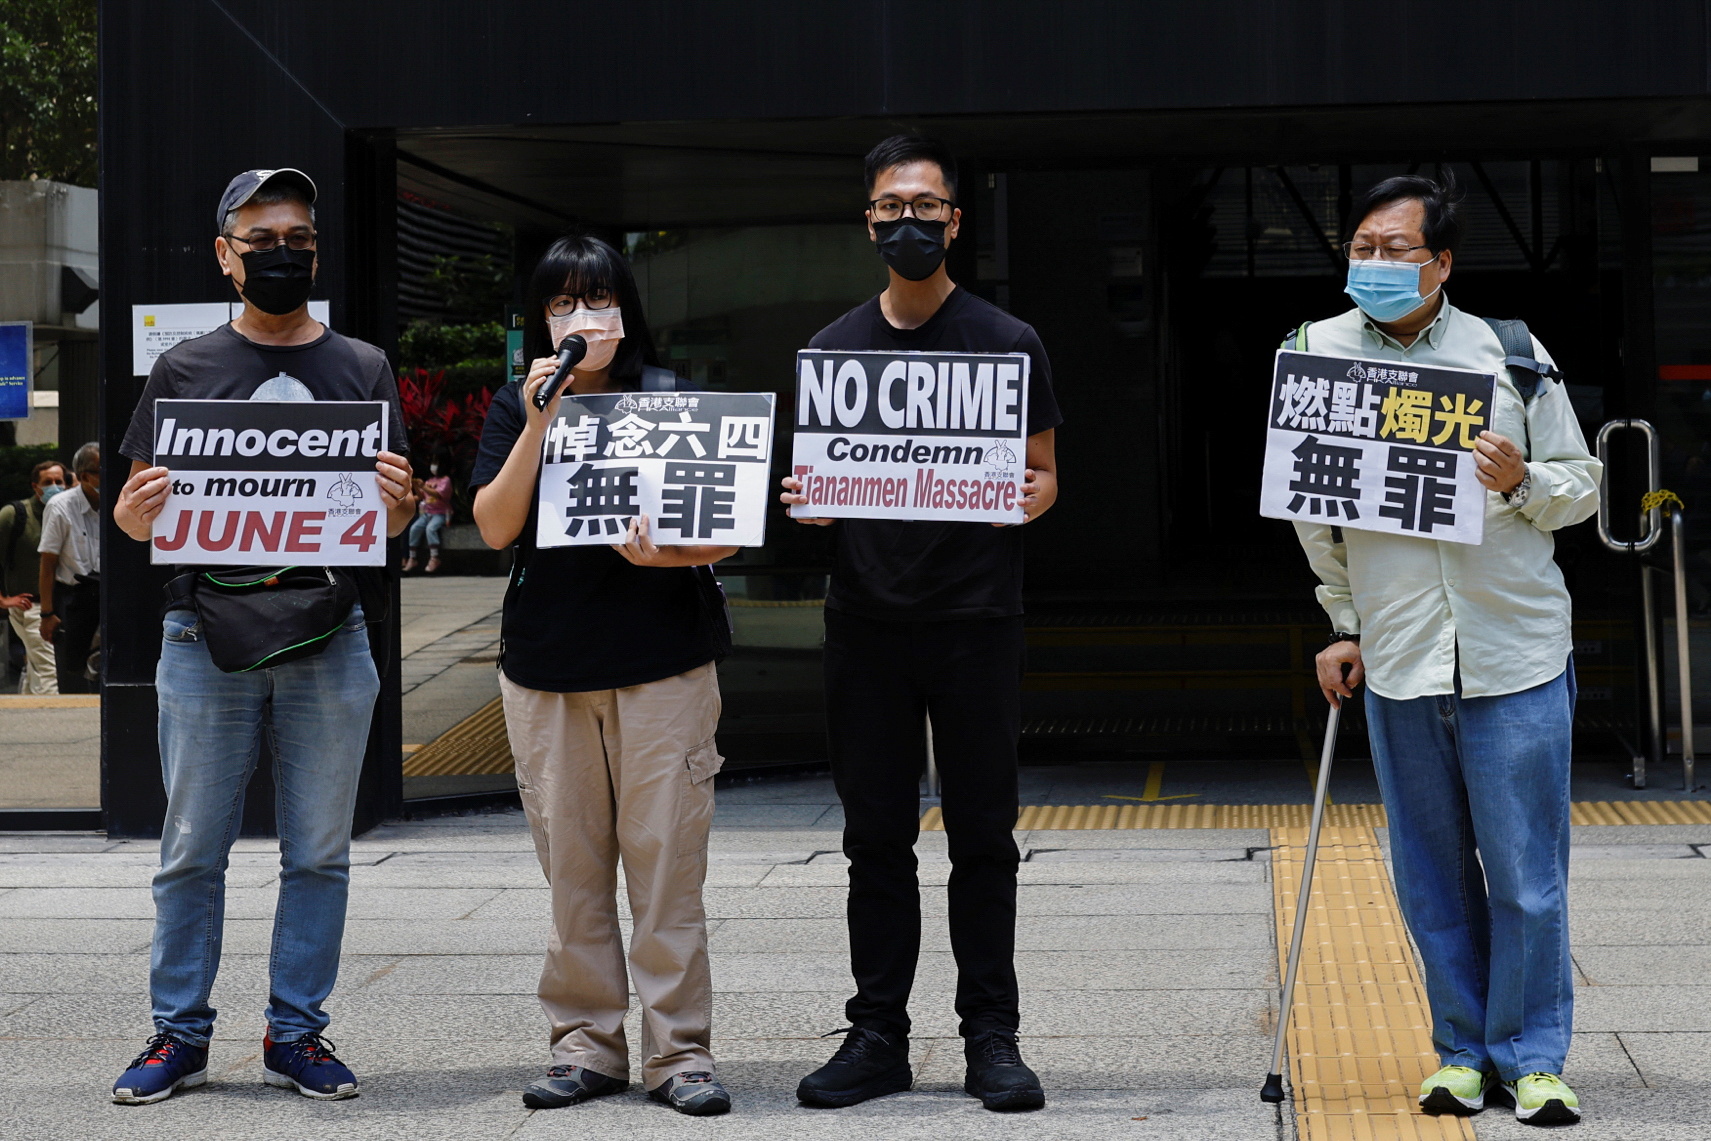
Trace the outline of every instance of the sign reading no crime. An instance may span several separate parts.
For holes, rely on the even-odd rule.
[[[1478,482],[1472,453],[1478,434],[1489,427],[1496,380],[1492,374],[1404,362],[1342,358],[1284,350],[1277,353],[1269,409],[1261,504],[1262,516],[1471,544],[1482,542],[1486,491]]]
[[[377,485],[376,456],[387,448],[388,408],[384,402],[281,402],[238,400],[161,400],[156,403],[154,463],[171,471],[171,488],[164,508],[154,523],[150,554],[154,563],[201,565],[384,565],[386,520]]]
[[[1026,354],[840,352],[807,350],[799,352],[796,418],[792,465],[809,503],[791,507],[792,516],[814,518],[869,518],[1014,523],[1025,521],[1020,501],[1026,455],[1029,359]]]
[[[758,546],[764,544],[775,398],[772,393],[647,392],[563,397],[544,441],[536,541],[540,548],[621,543],[633,517],[648,515],[652,541],[660,545]]]

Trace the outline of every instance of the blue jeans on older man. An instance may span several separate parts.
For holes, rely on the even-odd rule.
[[[1457,692],[1398,701],[1367,692],[1365,702],[1375,767],[1388,817],[1395,882],[1402,911],[1421,956],[1434,1024],[1434,1041],[1443,1064],[1495,1071],[1507,1082],[1535,1072],[1561,1074],[1570,1043],[1574,984],[1567,925],[1572,727],[1576,689],[1572,661],[1556,679],[1517,693],[1469,699]]]
[[[195,613],[179,610],[167,613],[157,679],[160,749],[168,803],[161,847],[161,866],[152,884],[156,911],[150,985],[156,1030],[203,1047],[211,1037],[216,1011],[208,1004],[221,956],[227,856],[240,827],[245,788],[257,763],[263,733],[267,731],[276,761],[276,811],[281,856],[270,965],[269,1034],[278,1043],[323,1031],[329,1021],[321,1006],[335,984],[346,911],[351,830],[359,778],[379,684],[360,607],[356,608],[322,654],[251,673],[224,673],[213,665]]]

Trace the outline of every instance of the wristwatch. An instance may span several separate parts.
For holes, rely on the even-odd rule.
[[[1355,642],[1358,645],[1360,641],[1360,635],[1356,633],[1352,633],[1343,631],[1334,631],[1327,642],[1327,647],[1345,641]]]
[[[1509,506],[1516,508],[1522,507],[1527,501],[1532,486],[1530,468],[1524,475],[1522,481],[1513,489],[1509,492],[1504,493],[1504,497]]]

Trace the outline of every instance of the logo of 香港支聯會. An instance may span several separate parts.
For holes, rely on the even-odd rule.
[[[983,458],[985,464],[990,466],[1007,467],[1017,462],[1017,456],[1005,441],[998,441],[994,446],[986,451]]]
[[[355,500],[363,498],[363,493],[359,485],[355,482],[350,473],[341,473],[339,478],[329,488],[325,496],[337,506],[329,509],[328,515],[356,515],[361,510],[355,506]]]

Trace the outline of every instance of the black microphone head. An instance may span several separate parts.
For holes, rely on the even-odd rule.
[[[588,348],[585,338],[581,334],[572,333],[563,338],[558,346],[558,353],[561,359],[561,367],[565,364],[572,366],[579,362],[586,355]]]

